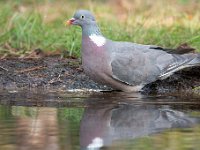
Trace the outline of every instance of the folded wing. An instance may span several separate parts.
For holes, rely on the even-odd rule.
[[[180,54],[172,54],[162,50],[163,49],[153,49],[152,46],[144,45],[138,45],[129,43],[120,43],[122,44],[118,44],[114,47],[117,47],[113,53],[111,64],[112,72],[112,77],[115,79],[130,85],[144,85],[155,81],[159,79],[161,80],[166,78],[175,72],[184,68],[192,66],[200,65],[200,58],[198,54],[195,54],[191,53],[179,55]],[[123,45],[124,46],[119,46],[119,45]]]

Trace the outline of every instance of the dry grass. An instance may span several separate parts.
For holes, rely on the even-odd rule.
[[[49,0],[38,1],[30,0],[24,1],[14,0],[5,2],[0,0],[0,22],[1,26],[0,31],[0,53],[8,55],[8,54],[20,56],[30,52],[31,51],[38,48],[42,49],[46,51],[53,50],[67,50],[74,55],[79,55],[81,30],[76,27],[66,28],[63,23],[67,19],[73,15],[74,11],[81,8],[93,11],[104,34],[107,37],[114,40],[131,41],[146,44],[154,44],[166,47],[176,47],[182,43],[186,42],[200,51],[200,0],[154,0],[156,1],[148,0],[113,0],[95,1],[88,0],[83,2],[77,0],[73,1],[55,0],[47,1]]]

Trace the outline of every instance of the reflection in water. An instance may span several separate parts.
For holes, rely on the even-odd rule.
[[[111,105],[103,107],[94,106],[86,108],[81,122],[80,133],[80,144],[83,149],[87,148],[89,149],[98,148],[111,145],[115,141],[132,139],[149,135],[163,131],[167,129],[176,128],[187,128],[192,126],[199,122],[199,118],[190,117],[182,112],[172,109],[168,106],[150,105],[143,104],[139,105],[135,105],[134,104]]]
[[[58,150],[62,149],[73,150],[77,147],[79,147],[79,143],[78,139],[79,139],[77,135],[79,126],[80,118],[82,115],[82,109],[78,108],[74,109],[70,108],[62,108],[56,109],[58,108],[44,107],[34,107],[12,106],[4,106],[0,105],[0,150],[11,150],[15,149],[20,150]]]
[[[108,149],[147,149],[148,145],[145,141],[138,143],[134,143],[137,139],[144,138],[148,134],[151,138],[158,134],[158,138],[154,144],[150,149],[163,149],[171,139],[173,144],[168,144],[168,146],[175,145],[176,141],[180,140],[178,147],[172,148],[173,149],[181,150],[185,148],[180,146],[186,141],[182,138],[191,139],[185,143],[192,149],[199,148],[199,142],[194,142],[200,140],[200,128],[194,125],[199,122],[199,108],[195,112],[191,107],[199,107],[199,101],[184,104],[178,98],[166,97],[146,97],[139,94],[131,94],[131,95],[122,93],[118,94],[101,93],[88,97],[86,101],[85,98],[70,97],[64,96],[57,99],[55,95],[49,100],[43,96],[33,97],[33,100],[29,95],[27,99],[13,95],[9,100],[8,95],[2,99],[0,98],[0,106],[0,149],[7,150],[11,150],[15,149],[22,150],[50,150],[48,149],[55,150],[65,149],[69,150],[82,149],[98,149],[101,147],[105,147]],[[195,130],[190,133],[176,130],[168,130],[174,128],[180,128],[185,129],[189,127]],[[123,141],[127,142],[128,148],[123,148]],[[168,137],[163,137],[164,133],[168,133]],[[171,132],[176,131],[176,136]],[[42,107],[43,106],[52,106],[50,107]],[[37,105],[40,107],[32,107]],[[177,104],[173,102],[178,102]]]
[[[48,149],[52,149],[56,150],[59,149],[58,146],[58,139],[57,134],[58,136],[57,114],[57,110],[54,108],[31,108],[17,107],[13,106],[6,110],[11,110],[11,115],[10,113],[11,118],[4,118],[8,120],[3,120],[1,122],[5,121],[4,123],[0,123],[1,131],[2,132],[0,133],[5,132],[5,136],[10,137],[12,141],[2,139],[5,137],[0,137],[2,146],[0,149],[5,149],[14,145],[15,148],[21,150],[27,150],[44,149],[44,150]],[[11,126],[9,125],[14,125],[12,128],[6,127],[6,125]],[[9,122],[12,121],[14,122]]]
[[[37,111],[37,116],[34,117],[36,118],[20,118],[22,117],[17,118],[16,128],[17,138],[17,149],[24,150],[36,149],[40,149],[49,150],[49,149],[58,150],[58,139],[57,134],[58,136],[57,116],[57,112],[55,108],[39,108]]]

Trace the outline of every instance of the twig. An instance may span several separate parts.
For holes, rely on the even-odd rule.
[[[44,66],[35,66],[37,67],[27,68],[29,69],[24,69],[16,71],[16,73],[22,73],[29,72],[37,70],[40,70],[48,67]]]
[[[8,71],[9,70],[1,66],[0,67],[2,70]]]
[[[61,81],[60,77],[61,77],[60,73],[57,78],[54,78],[52,79],[47,83],[51,84],[59,81],[62,82],[64,81]]]

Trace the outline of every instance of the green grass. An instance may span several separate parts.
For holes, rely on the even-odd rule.
[[[80,56],[81,36],[81,29],[77,27],[65,27],[64,21],[72,16],[75,10],[79,9],[81,4],[82,8],[92,10],[97,17],[98,22],[104,35],[110,39],[122,41],[130,41],[145,44],[152,44],[161,46],[174,48],[182,43],[186,43],[200,51],[200,11],[200,0],[193,0],[189,1],[185,0],[168,1],[160,0],[150,2],[146,0],[138,1],[140,0],[130,1],[126,0],[122,2],[108,0],[103,2],[99,1],[92,2],[90,0],[82,2],[77,0],[75,1],[68,0],[68,1],[61,0],[57,1],[53,0],[49,1],[48,0],[38,1],[30,0],[26,1],[22,0],[12,0],[4,1],[0,0],[0,55],[11,55],[20,56],[29,53],[35,49],[39,48],[46,52],[53,51],[68,51],[70,55]]]

